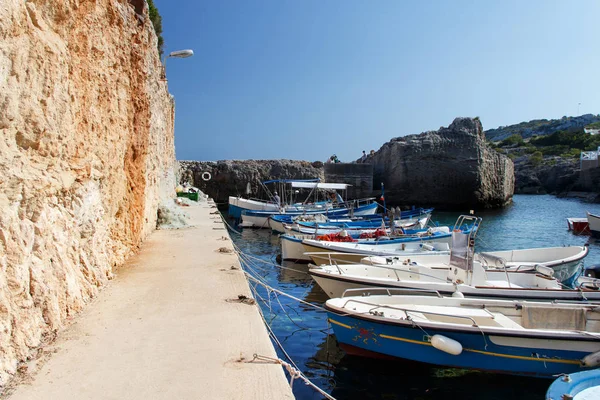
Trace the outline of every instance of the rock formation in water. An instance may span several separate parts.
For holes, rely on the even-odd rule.
[[[94,297],[115,271],[155,227],[159,203],[172,195],[174,186],[173,103],[161,74],[161,65],[157,50],[157,39],[148,17],[144,1],[106,0],[84,1],[56,0],[4,0],[0,9],[0,129],[2,140],[0,146],[0,386],[6,383],[21,362]]]
[[[483,208],[502,207],[511,201],[514,190],[514,163],[507,157],[497,152],[486,144],[482,126],[478,118],[456,118],[449,127],[435,131],[395,138],[382,146],[368,161],[374,164],[374,188],[379,187],[380,182],[384,182],[387,203],[398,205],[423,205],[455,209]]]
[[[272,179],[310,179],[317,178],[324,179],[322,162],[314,162],[287,160],[224,160],[215,162],[187,161],[180,161],[180,183],[187,182],[197,187],[210,196],[218,203],[228,202],[228,197],[232,195],[247,195],[247,189],[250,184],[250,195],[260,193],[259,182]]]

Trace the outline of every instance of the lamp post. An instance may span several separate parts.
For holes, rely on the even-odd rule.
[[[193,56],[194,54],[193,50],[189,49],[184,49],[186,50],[182,50],[174,51],[164,57],[163,62],[163,77],[166,81],[166,63],[168,58],[187,58]]]

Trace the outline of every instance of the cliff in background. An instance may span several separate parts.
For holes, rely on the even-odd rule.
[[[114,272],[156,226],[158,204],[171,196],[174,186],[173,103],[161,74],[155,33],[148,19],[144,1],[107,0],[85,1],[63,0],[4,0],[0,9],[0,130],[3,139],[0,145],[0,387],[16,371],[19,361],[32,357],[32,352],[93,298]]]
[[[270,179],[284,178],[299,179],[320,178],[325,181],[347,182],[359,188],[374,189],[373,193],[360,193],[360,197],[380,194],[380,182],[385,182],[387,204],[404,206],[419,205],[457,209],[502,207],[511,201],[514,190],[514,168],[511,160],[487,146],[480,121],[468,118],[458,118],[447,128],[442,128],[438,131],[392,139],[366,161],[373,165],[373,178],[371,186],[364,172],[356,176],[357,168],[350,168],[351,164],[336,164],[331,166],[333,171],[325,171],[321,162],[310,163],[305,161],[277,160],[221,161],[216,162],[180,161],[181,175],[180,182],[194,185],[221,203],[227,202],[230,195],[247,195],[247,185],[250,184],[250,196],[260,193],[258,182]]]
[[[228,196],[242,195],[251,197],[261,193],[259,182],[272,179],[310,179],[319,178],[324,180],[323,167],[323,162],[313,162],[289,160],[222,160],[215,162],[189,161],[180,161],[180,182],[194,185],[210,196],[218,203],[228,202]],[[251,192],[247,193],[248,184]]]
[[[535,120],[507,126],[503,126],[498,128],[485,131],[486,138],[491,141],[498,141],[503,140],[515,134],[519,135],[523,138],[528,138],[534,136],[539,136],[548,135],[560,131],[579,130],[587,125],[600,121],[600,115],[586,114],[576,117],[564,117],[560,119],[552,120],[543,119],[539,120]]]
[[[450,209],[487,208],[502,207],[511,201],[514,191],[514,163],[507,157],[487,146],[480,119],[464,118],[456,118],[449,127],[435,131],[395,138],[382,146],[373,156],[369,156],[367,161],[374,164],[374,183],[383,182],[385,185],[386,199],[388,203],[398,205],[419,205]]]

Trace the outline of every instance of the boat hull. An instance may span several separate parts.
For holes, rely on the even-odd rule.
[[[351,289],[369,288],[373,287],[428,291],[436,291],[445,296],[450,296],[459,291],[464,297],[475,298],[483,298],[513,300],[511,299],[543,301],[600,301],[600,290],[589,290],[585,291],[575,290],[545,289],[485,286],[471,286],[463,284],[456,285],[450,282],[445,282],[440,279],[436,281],[426,280],[416,274],[404,278],[401,274],[407,274],[411,272],[389,269],[388,277],[382,276],[376,277],[349,275],[328,272],[319,267],[310,269],[309,273],[326,294],[332,298],[342,297],[345,291]],[[498,270],[497,274],[504,274]]]
[[[494,372],[551,378],[558,374],[579,372],[585,370],[581,365],[580,360],[587,355],[599,349],[600,345],[596,342],[583,343],[561,339],[536,338],[523,338],[477,332],[464,332],[457,330],[431,328],[419,329],[408,321],[404,324],[397,324],[386,322],[379,322],[353,315],[341,315],[327,306],[329,320],[339,343],[366,351],[393,357],[450,367],[466,368]],[[461,343],[463,350],[459,355],[453,355],[433,347],[429,339],[435,335],[441,335]]]
[[[292,261],[300,263],[309,263],[311,260],[310,256],[304,254],[305,251],[302,242],[304,238],[312,237],[312,235],[307,235],[305,236],[301,235],[295,236],[285,235],[281,235],[280,239],[282,255],[282,260]]]
[[[323,242],[312,240],[303,241],[304,251],[310,253],[311,260],[317,265],[326,264],[330,264],[332,258],[339,262],[348,263],[360,263],[362,258],[366,256],[407,256],[403,252],[402,243],[405,251],[408,246],[417,246],[423,243],[432,244],[451,244],[452,236],[448,235],[437,238],[433,236],[407,240],[403,244],[402,242],[380,241],[378,244],[373,242],[373,247],[379,247],[379,250],[364,251],[364,249],[356,249],[348,248],[340,249],[335,246],[336,242]],[[436,255],[436,252],[414,252],[413,256],[424,256],[429,258],[432,255]],[[329,253],[336,252],[334,257],[330,257]],[[432,257],[430,260],[435,261]]]
[[[269,221],[269,216],[278,214],[277,212],[265,211],[244,211],[242,214],[242,226],[246,227],[263,228],[270,228]],[[328,209],[292,211],[286,211],[285,214],[292,215],[321,214],[325,214],[329,216],[344,216],[349,214],[350,210],[346,208],[334,208],[332,209]],[[372,215],[376,213],[378,206],[377,202],[361,206],[360,206],[353,210],[354,216]]]
[[[592,236],[596,237],[600,237],[600,216],[589,213],[587,215],[589,227],[590,232]]]

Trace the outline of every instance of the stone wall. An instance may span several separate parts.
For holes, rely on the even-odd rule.
[[[373,196],[373,168],[372,164],[362,163],[331,163],[329,164],[324,164],[324,176],[326,182],[345,183],[352,185],[348,188],[347,193],[348,199],[354,199],[367,198]]]
[[[3,0],[0,11],[0,216],[0,386],[6,383],[22,361],[32,356],[34,350],[61,328],[67,319],[82,309],[155,227],[158,204],[172,196],[174,185],[173,104],[164,81],[160,80],[161,65],[156,48],[156,37],[144,6],[142,15],[136,15],[130,2],[123,0],[78,1],[74,0]]]
[[[228,201],[228,197],[240,195],[253,197],[261,194],[260,182],[273,179],[310,179],[319,178],[323,181],[323,163],[291,160],[222,160],[215,162],[189,161],[180,161],[180,183],[188,183],[197,187],[214,199],[218,203],[224,204]]]

